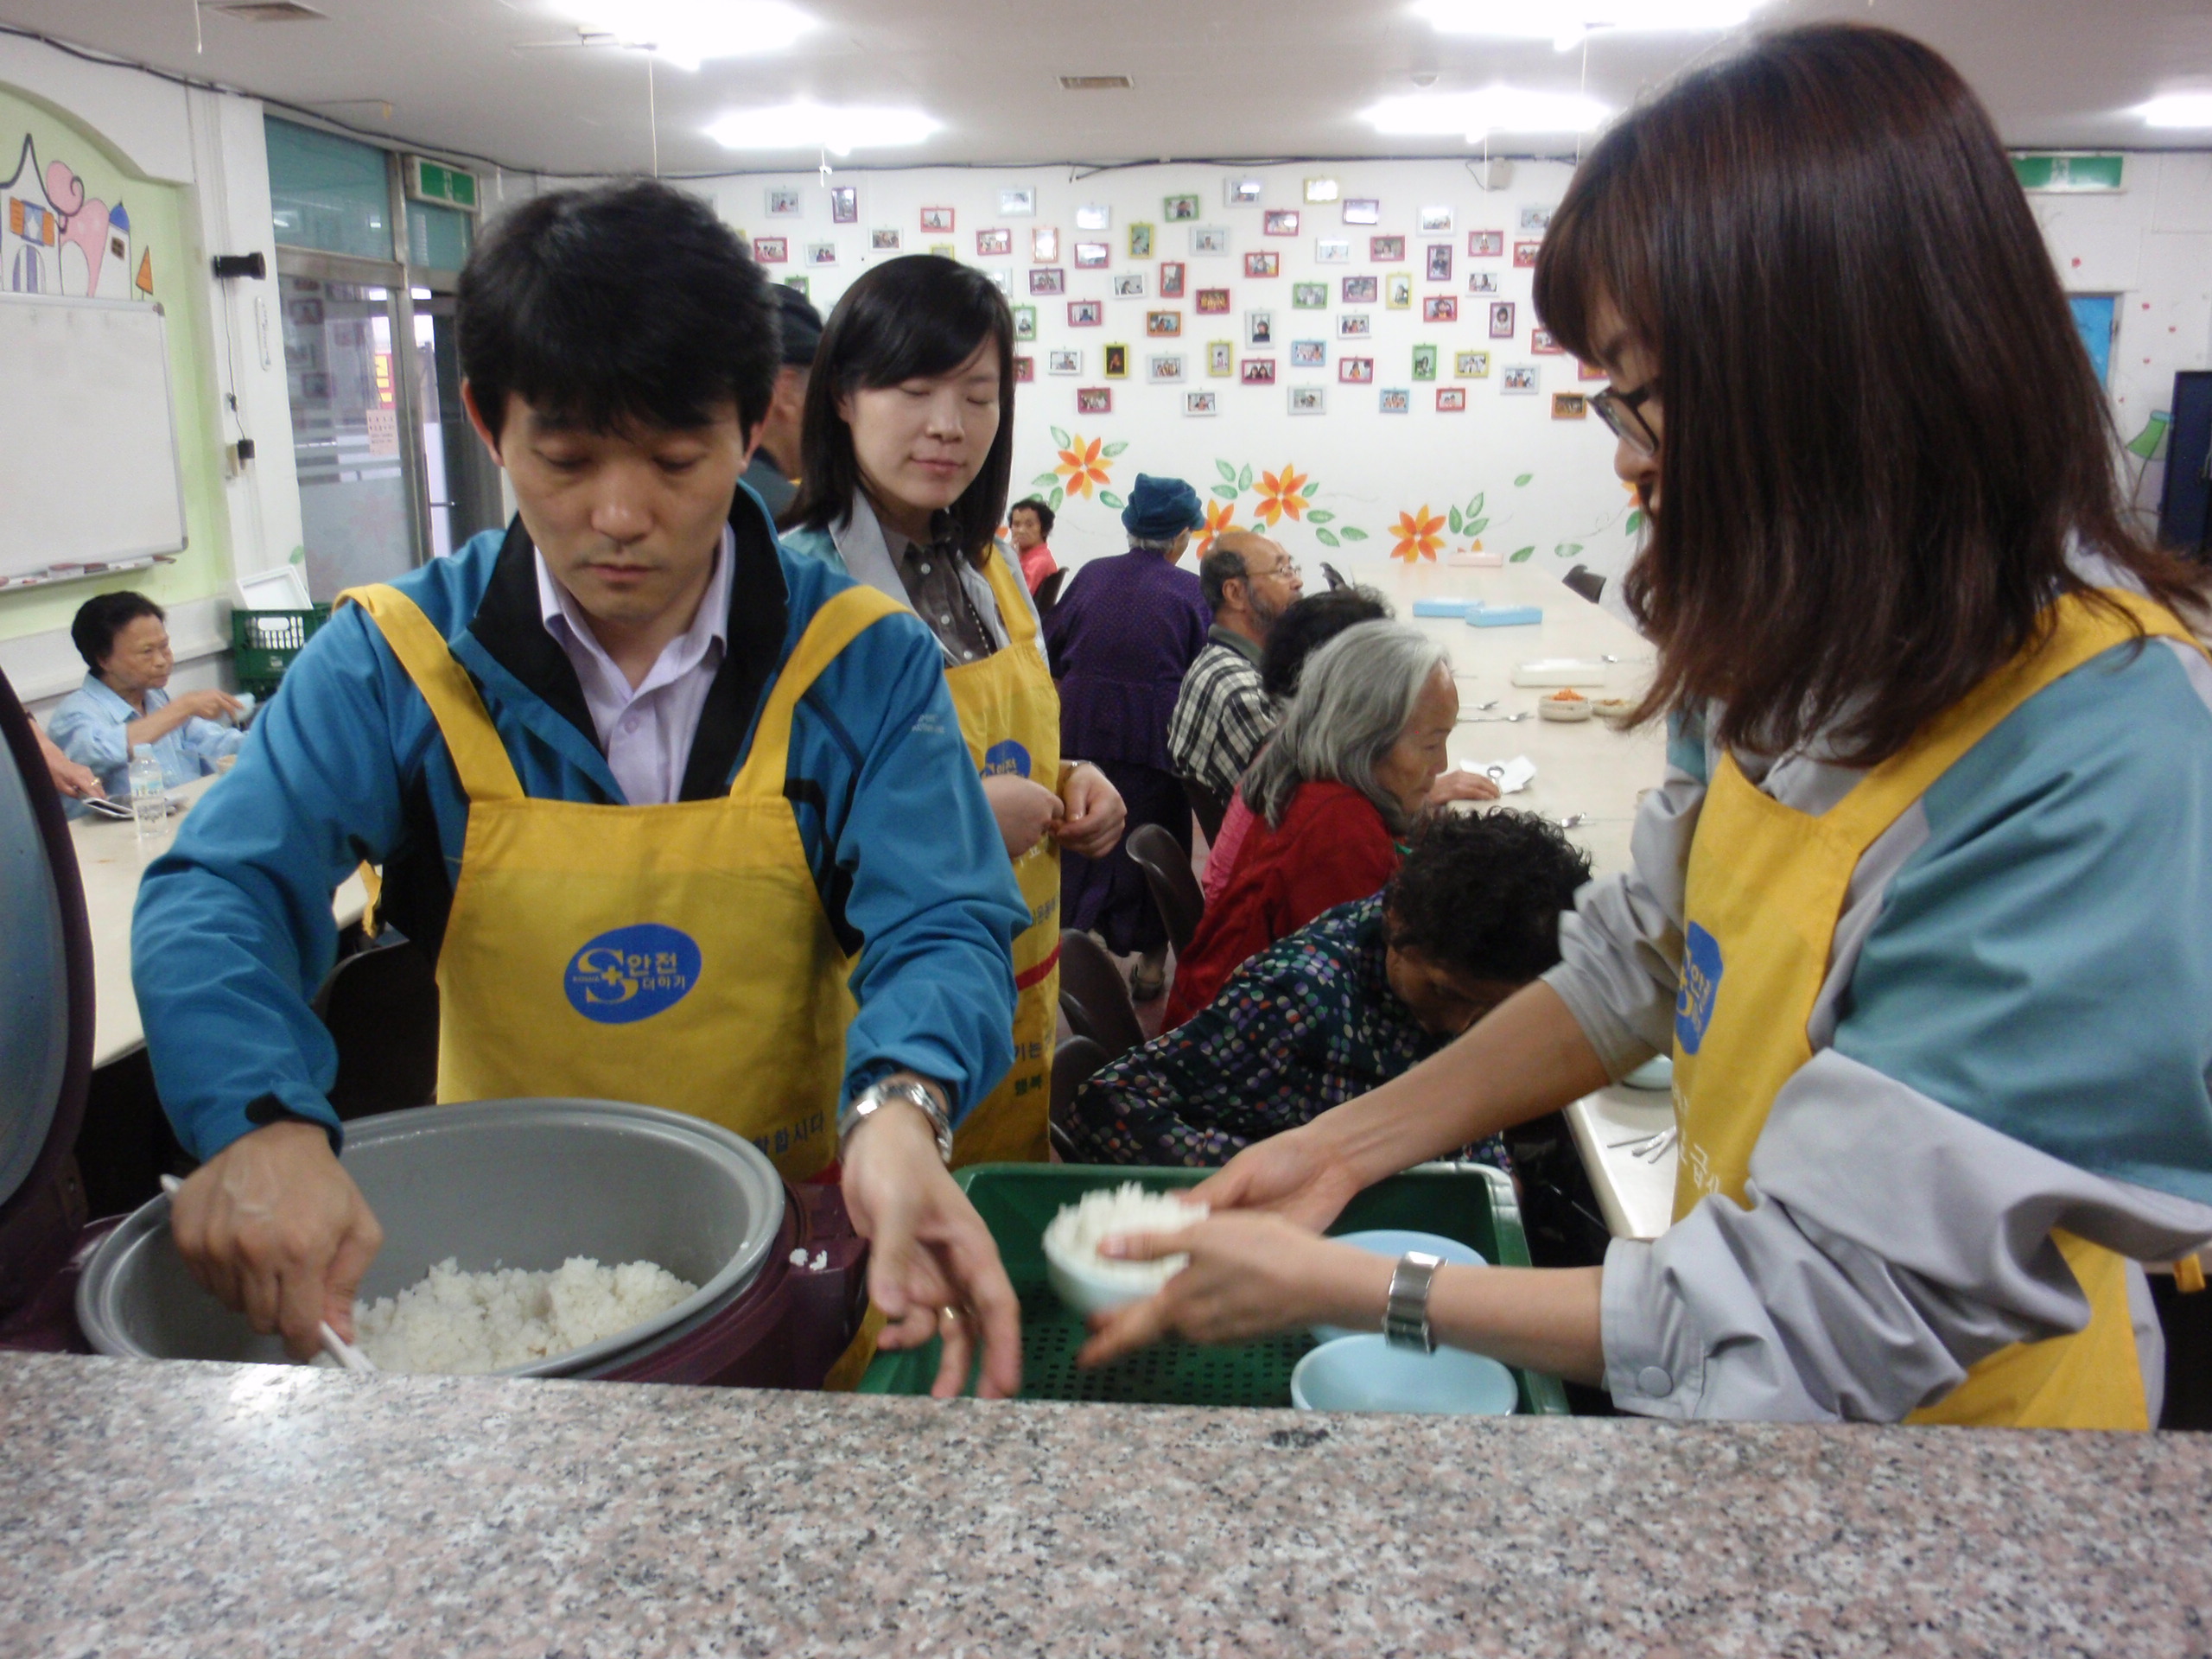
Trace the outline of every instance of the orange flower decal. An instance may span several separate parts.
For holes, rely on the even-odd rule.
[[[1260,520],[1271,527],[1285,516],[1294,522],[1300,520],[1307,504],[1301,492],[1312,475],[1301,475],[1287,464],[1279,474],[1263,473],[1258,492],[1261,499],[1255,513]]]
[[[1427,503],[1416,512],[1402,512],[1391,531],[1397,538],[1390,556],[1412,563],[1421,559],[1434,561],[1444,542],[1440,533],[1446,522],[1442,516],[1430,516]]]
[[[1204,525],[1196,540],[1195,553],[1202,557],[1211,548],[1216,538],[1234,531],[1235,503],[1217,501],[1205,504]]]
[[[1103,440],[1093,438],[1087,446],[1078,434],[1071,439],[1069,447],[1058,452],[1058,474],[1063,479],[1068,497],[1090,496],[1096,487],[1109,481],[1111,462],[1101,459]]]

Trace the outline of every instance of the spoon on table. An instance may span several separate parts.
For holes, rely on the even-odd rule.
[[[1462,715],[1457,723],[1516,723],[1526,721],[1533,717],[1530,713],[1524,711],[1510,715],[1480,714],[1473,715]]]
[[[338,1335],[334,1329],[326,1321],[320,1325],[320,1336],[323,1350],[345,1370],[365,1374],[377,1374],[379,1370],[365,1354]],[[183,1182],[173,1175],[164,1174],[159,1179],[164,1193],[173,1198],[181,1188]]]

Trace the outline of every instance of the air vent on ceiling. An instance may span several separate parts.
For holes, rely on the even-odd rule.
[[[1131,90],[1134,86],[1131,78],[1126,75],[1063,75],[1058,77],[1058,83],[1064,90],[1081,91]]]
[[[210,3],[207,9],[252,23],[280,23],[327,20],[326,14],[291,0],[232,0],[227,3]]]

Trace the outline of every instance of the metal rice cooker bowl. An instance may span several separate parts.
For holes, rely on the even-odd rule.
[[[358,1119],[347,1127],[342,1162],[385,1228],[385,1243],[359,1290],[363,1302],[397,1294],[450,1255],[467,1272],[506,1268],[552,1271],[571,1256],[588,1256],[607,1266],[650,1260],[700,1289],[671,1309],[595,1344],[493,1374],[505,1376],[603,1375],[675,1341],[738,1301],[759,1274],[784,1218],[785,1192],[772,1164],[749,1141],[699,1118],[643,1106],[590,1099],[480,1100]],[[115,1357],[284,1363],[282,1339],[261,1336],[193,1281],[173,1243],[166,1195],[141,1207],[102,1243],[79,1280],[75,1310],[85,1337],[99,1352]]]

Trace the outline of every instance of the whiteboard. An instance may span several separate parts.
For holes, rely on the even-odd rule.
[[[0,294],[0,578],[21,576],[59,565],[99,563],[175,552],[187,545],[182,480],[163,314],[155,302]]]

